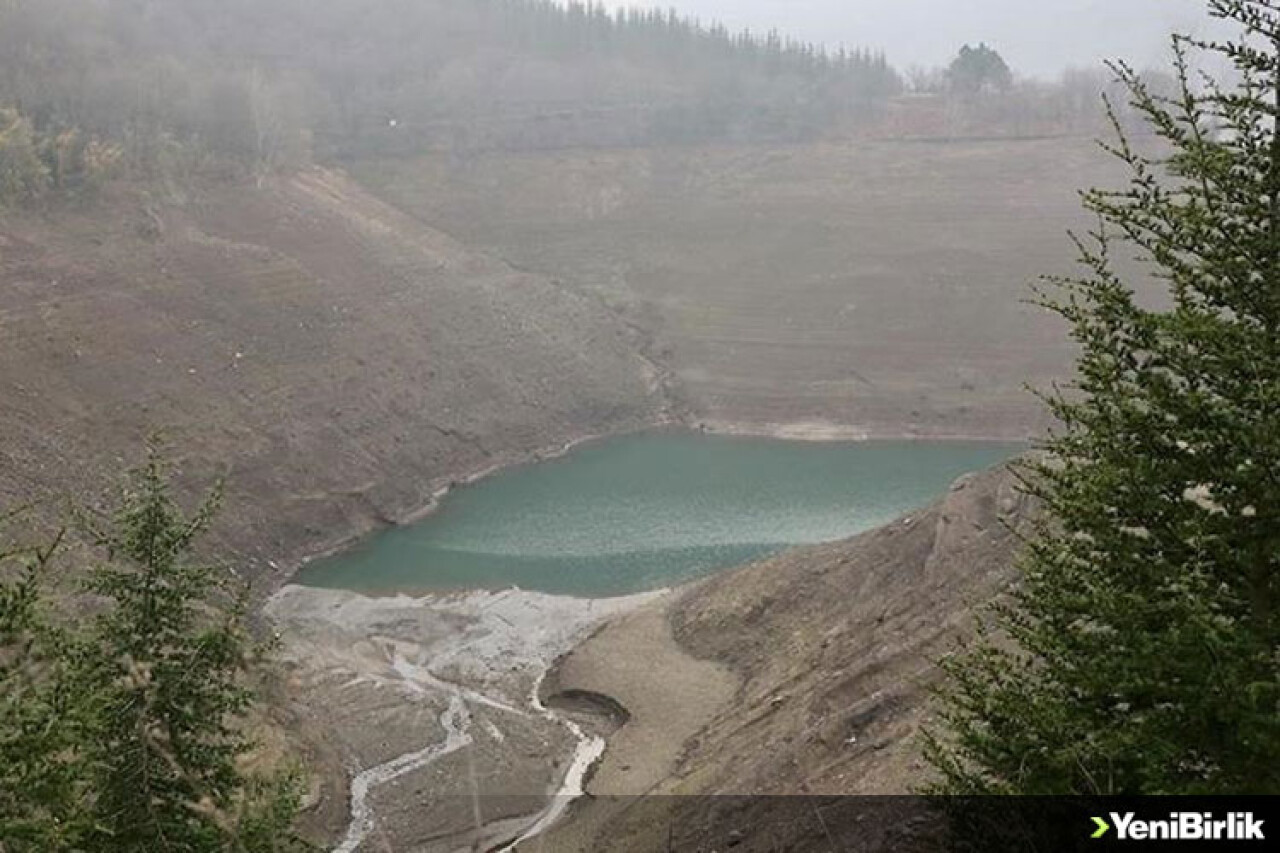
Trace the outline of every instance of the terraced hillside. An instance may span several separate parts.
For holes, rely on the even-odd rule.
[[[378,524],[420,510],[443,483],[591,433],[638,427],[658,417],[654,370],[638,353],[634,335],[595,302],[473,251],[379,202],[337,172],[315,170],[259,187],[222,185],[166,200],[122,188],[96,205],[0,219],[0,507],[40,498],[101,493],[127,463],[138,460],[146,433],[162,427],[182,459],[182,474],[193,481],[228,473],[230,492],[217,546],[264,563],[325,548]]]
[[[728,428],[900,435],[1014,437],[1036,432],[1046,425],[1041,407],[1024,389],[1024,382],[1043,385],[1066,374],[1072,351],[1061,326],[1045,312],[1024,302],[1037,275],[1069,271],[1073,253],[1063,227],[1081,221],[1075,189],[1114,181],[1113,165],[1088,139],[889,143],[586,150],[384,161],[356,169],[358,179],[401,208],[519,266],[603,295],[622,315],[653,338],[653,351],[669,364],[698,419]]]

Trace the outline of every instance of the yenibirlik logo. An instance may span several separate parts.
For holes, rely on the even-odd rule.
[[[1115,838],[1122,841],[1165,840],[1200,841],[1205,840],[1264,841],[1263,819],[1255,819],[1251,812],[1231,812],[1223,819],[1215,819],[1212,812],[1172,812],[1167,820],[1139,820],[1132,811],[1124,814],[1112,812],[1108,815],[1114,824]],[[1105,819],[1094,816],[1096,829],[1091,837],[1096,839],[1106,837],[1113,828]]]

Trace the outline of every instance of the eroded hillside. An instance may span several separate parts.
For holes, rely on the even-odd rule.
[[[373,526],[419,511],[450,478],[466,476],[587,434],[639,427],[659,417],[654,369],[639,355],[634,335],[594,301],[474,251],[386,206],[334,171],[313,170],[260,186],[219,185],[165,199],[122,189],[92,206],[0,218],[0,506],[68,494],[99,495],[140,452],[146,433],[162,428],[180,455],[182,476],[192,483],[228,473],[230,491],[217,545],[261,564],[329,547]]]
[[[963,478],[933,507],[851,540],[791,552],[744,569],[725,573],[615,621],[560,662],[546,689],[553,693],[606,696],[626,711],[626,722],[613,736],[587,790],[600,796],[580,803],[572,819],[547,842],[550,850],[577,850],[830,850],[833,836],[859,850],[913,849],[901,838],[876,841],[868,826],[817,820],[787,802],[752,799],[772,795],[870,795],[910,793],[927,778],[917,736],[929,713],[928,694],[940,675],[935,663],[971,625],[976,606],[990,600],[1010,583],[1019,529],[1031,519],[1035,505],[1018,489],[1014,475],[1003,469]],[[722,672],[719,700],[708,700],[708,666]],[[689,673],[697,673],[695,702],[685,702]],[[628,749],[647,740],[662,744],[657,751]]]
[[[1063,230],[1082,221],[1076,188],[1115,183],[1114,165],[1087,138],[1014,141],[873,142],[784,146],[730,145],[429,157],[360,165],[355,174],[378,194],[411,213],[515,264],[602,294],[616,310],[654,339],[654,352],[671,365],[685,399],[700,420],[727,429],[749,428],[814,434],[1021,437],[1046,427],[1048,416],[1024,384],[1042,387],[1069,374],[1073,349],[1059,322],[1028,302],[1031,284],[1042,274],[1069,272],[1073,252]]]

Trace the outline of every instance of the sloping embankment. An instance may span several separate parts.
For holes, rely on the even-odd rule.
[[[314,170],[260,187],[219,185],[164,199],[126,187],[87,207],[0,218],[0,508],[67,492],[81,499],[107,491],[124,465],[139,458],[146,433],[162,428],[181,457],[180,474],[193,486],[228,470],[229,495],[212,544],[256,575],[284,576],[273,562],[323,550],[371,528],[421,510],[447,480],[515,461],[581,436],[637,428],[657,418],[655,369],[640,355],[633,334],[594,301],[474,251],[379,202],[338,172]]]
[[[695,420],[718,430],[801,435],[1025,438],[1050,426],[1049,415],[1024,386],[1046,387],[1071,375],[1075,349],[1059,317],[1027,303],[1029,284],[1045,273],[1069,273],[1073,253],[1063,229],[1088,227],[1076,193],[1081,186],[1110,186],[1123,179],[1115,162],[1084,137],[1067,139],[906,142],[825,142],[783,145],[745,143],[487,153],[463,159],[443,154],[358,164],[354,174],[380,197],[522,268],[555,276],[586,292],[596,292],[647,337]]]
[[[603,693],[623,703],[630,718],[611,740],[624,748],[608,749],[588,791],[606,796],[583,804],[547,843],[557,851],[693,849],[826,850],[841,828],[794,820],[788,811],[772,826],[765,803],[660,795],[905,794],[927,779],[915,736],[928,717],[927,698],[938,672],[933,663],[970,624],[975,606],[992,599],[1010,580],[1018,528],[1029,520],[1032,507],[1005,469],[962,478],[945,498],[927,510],[848,541],[790,552],[762,563],[716,577],[616,622],[574,651],[554,674],[558,690]],[[693,703],[702,720],[694,732],[684,731],[688,671],[708,667],[737,676],[738,690],[720,691],[718,705],[709,714],[702,701]],[[672,636],[686,662],[671,653],[662,669],[620,670],[626,649],[660,641],[665,632]],[[627,788],[629,743],[678,738],[664,749],[665,766],[644,766]],[[642,793],[658,797],[643,802],[607,796]],[[649,626],[620,646],[614,633],[632,631]]]

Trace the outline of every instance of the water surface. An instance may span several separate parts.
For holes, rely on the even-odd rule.
[[[296,579],[302,584],[375,593],[514,587],[551,593],[602,597],[658,588],[759,558],[787,547],[839,539],[861,532],[933,501],[958,475],[987,467],[1018,453],[1019,445],[964,442],[901,442],[817,443],[656,432],[585,445],[560,459],[513,469],[450,493],[435,514],[418,523],[377,534],[350,551],[308,565]]]

